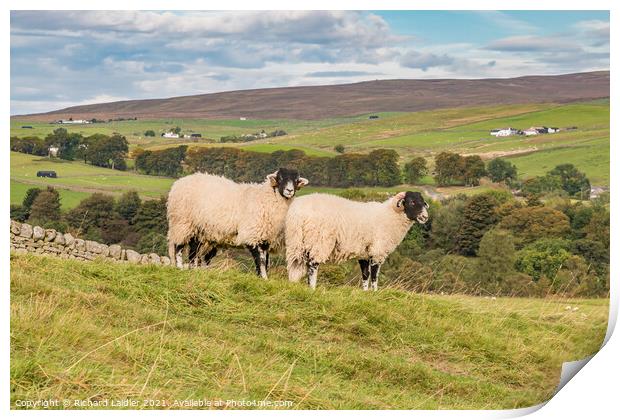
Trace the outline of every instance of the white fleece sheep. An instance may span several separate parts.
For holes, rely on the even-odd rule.
[[[299,177],[297,171],[280,168],[276,173],[268,175],[262,184],[237,183],[226,178],[204,173],[197,173],[177,180],[170,190],[167,204],[169,253],[171,260],[176,261],[177,266],[182,266],[182,249],[193,241],[195,248],[193,252],[207,253],[207,262],[214,256],[218,245],[247,246],[252,253],[260,276],[267,279],[268,252],[270,248],[276,248],[283,243],[284,220],[288,209],[296,190],[307,184],[307,180]]]
[[[391,252],[400,244],[413,222],[424,223],[428,220],[428,206],[419,192],[401,192],[382,203],[376,202],[357,202],[329,194],[312,194],[299,198],[290,206],[286,219],[285,236],[287,265],[290,281],[298,281],[308,271],[308,283],[312,288],[316,287],[318,265],[329,261],[338,262],[353,258],[359,259],[362,274],[364,291],[368,289],[368,278],[371,277],[373,290],[377,290],[377,280],[380,266]]]

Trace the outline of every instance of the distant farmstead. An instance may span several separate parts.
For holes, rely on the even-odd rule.
[[[180,137],[179,134],[172,132],[166,132],[162,134],[161,137],[166,138],[178,138]]]
[[[58,124],[90,124],[91,122],[92,121],[80,119],[76,120],[70,119],[64,120],[66,119],[62,119],[55,122]]]
[[[519,131],[511,127],[507,127],[509,128],[496,129],[491,131],[490,134],[496,137],[504,137],[516,135],[520,132]]]
[[[490,131],[490,135],[497,137],[505,137],[509,136],[518,135],[532,136],[541,134],[556,133],[560,131],[560,128],[556,127],[547,127],[544,126],[540,127],[531,127],[524,130],[515,129],[511,127],[499,129],[495,129]]]

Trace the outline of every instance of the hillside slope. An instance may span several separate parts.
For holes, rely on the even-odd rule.
[[[357,115],[376,112],[407,112],[454,107],[497,104],[556,102],[566,102],[609,97],[609,71],[550,76],[530,76],[502,79],[452,79],[420,80],[410,79],[370,81],[343,85],[293,87],[245,90],[160,99],[134,100],[78,106],[41,114],[19,116],[19,120],[44,121],[71,117],[75,119],[92,118],[104,119],[122,117],[155,118],[172,117],[217,119],[226,118],[270,118],[315,119],[339,116]]]
[[[346,287],[309,289],[277,278],[266,282],[239,271],[190,271],[164,267],[80,262],[33,256],[11,256],[11,402],[54,398],[73,400],[138,399],[151,398],[173,404],[175,400],[196,399],[219,400],[291,400],[294,408],[498,409],[531,406],[549,398],[557,385],[562,362],[582,358],[598,350],[605,333],[608,300],[550,300],[417,295],[388,288],[372,294]],[[579,306],[579,311],[566,311],[565,305]]]

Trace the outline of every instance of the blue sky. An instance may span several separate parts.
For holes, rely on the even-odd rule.
[[[609,13],[598,11],[411,11],[177,12],[126,11],[12,11],[11,16],[11,114],[42,112],[73,105],[128,99],[157,98],[242,89],[356,82],[374,79],[409,78],[470,78],[509,77],[533,74],[556,74],[609,69]]]

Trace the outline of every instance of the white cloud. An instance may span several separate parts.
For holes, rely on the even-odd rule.
[[[581,47],[570,40],[562,37],[525,36],[515,36],[497,40],[489,44],[486,49],[498,51],[522,52],[545,51],[574,51],[581,50]]]
[[[115,100],[178,96],[229,90],[286,86],[346,83],[379,78],[461,78],[508,77],[526,74],[546,74],[603,69],[609,67],[608,22],[593,20],[578,21],[570,34],[538,36],[531,25],[501,12],[480,12],[491,25],[509,27],[511,36],[491,42],[485,46],[475,44],[464,36],[462,42],[439,44],[424,44],[420,39],[396,34],[381,16],[366,12],[313,11],[248,12],[167,12],[137,11],[102,12],[94,11],[62,12],[21,11],[11,13],[11,113],[40,112],[78,104]]]

